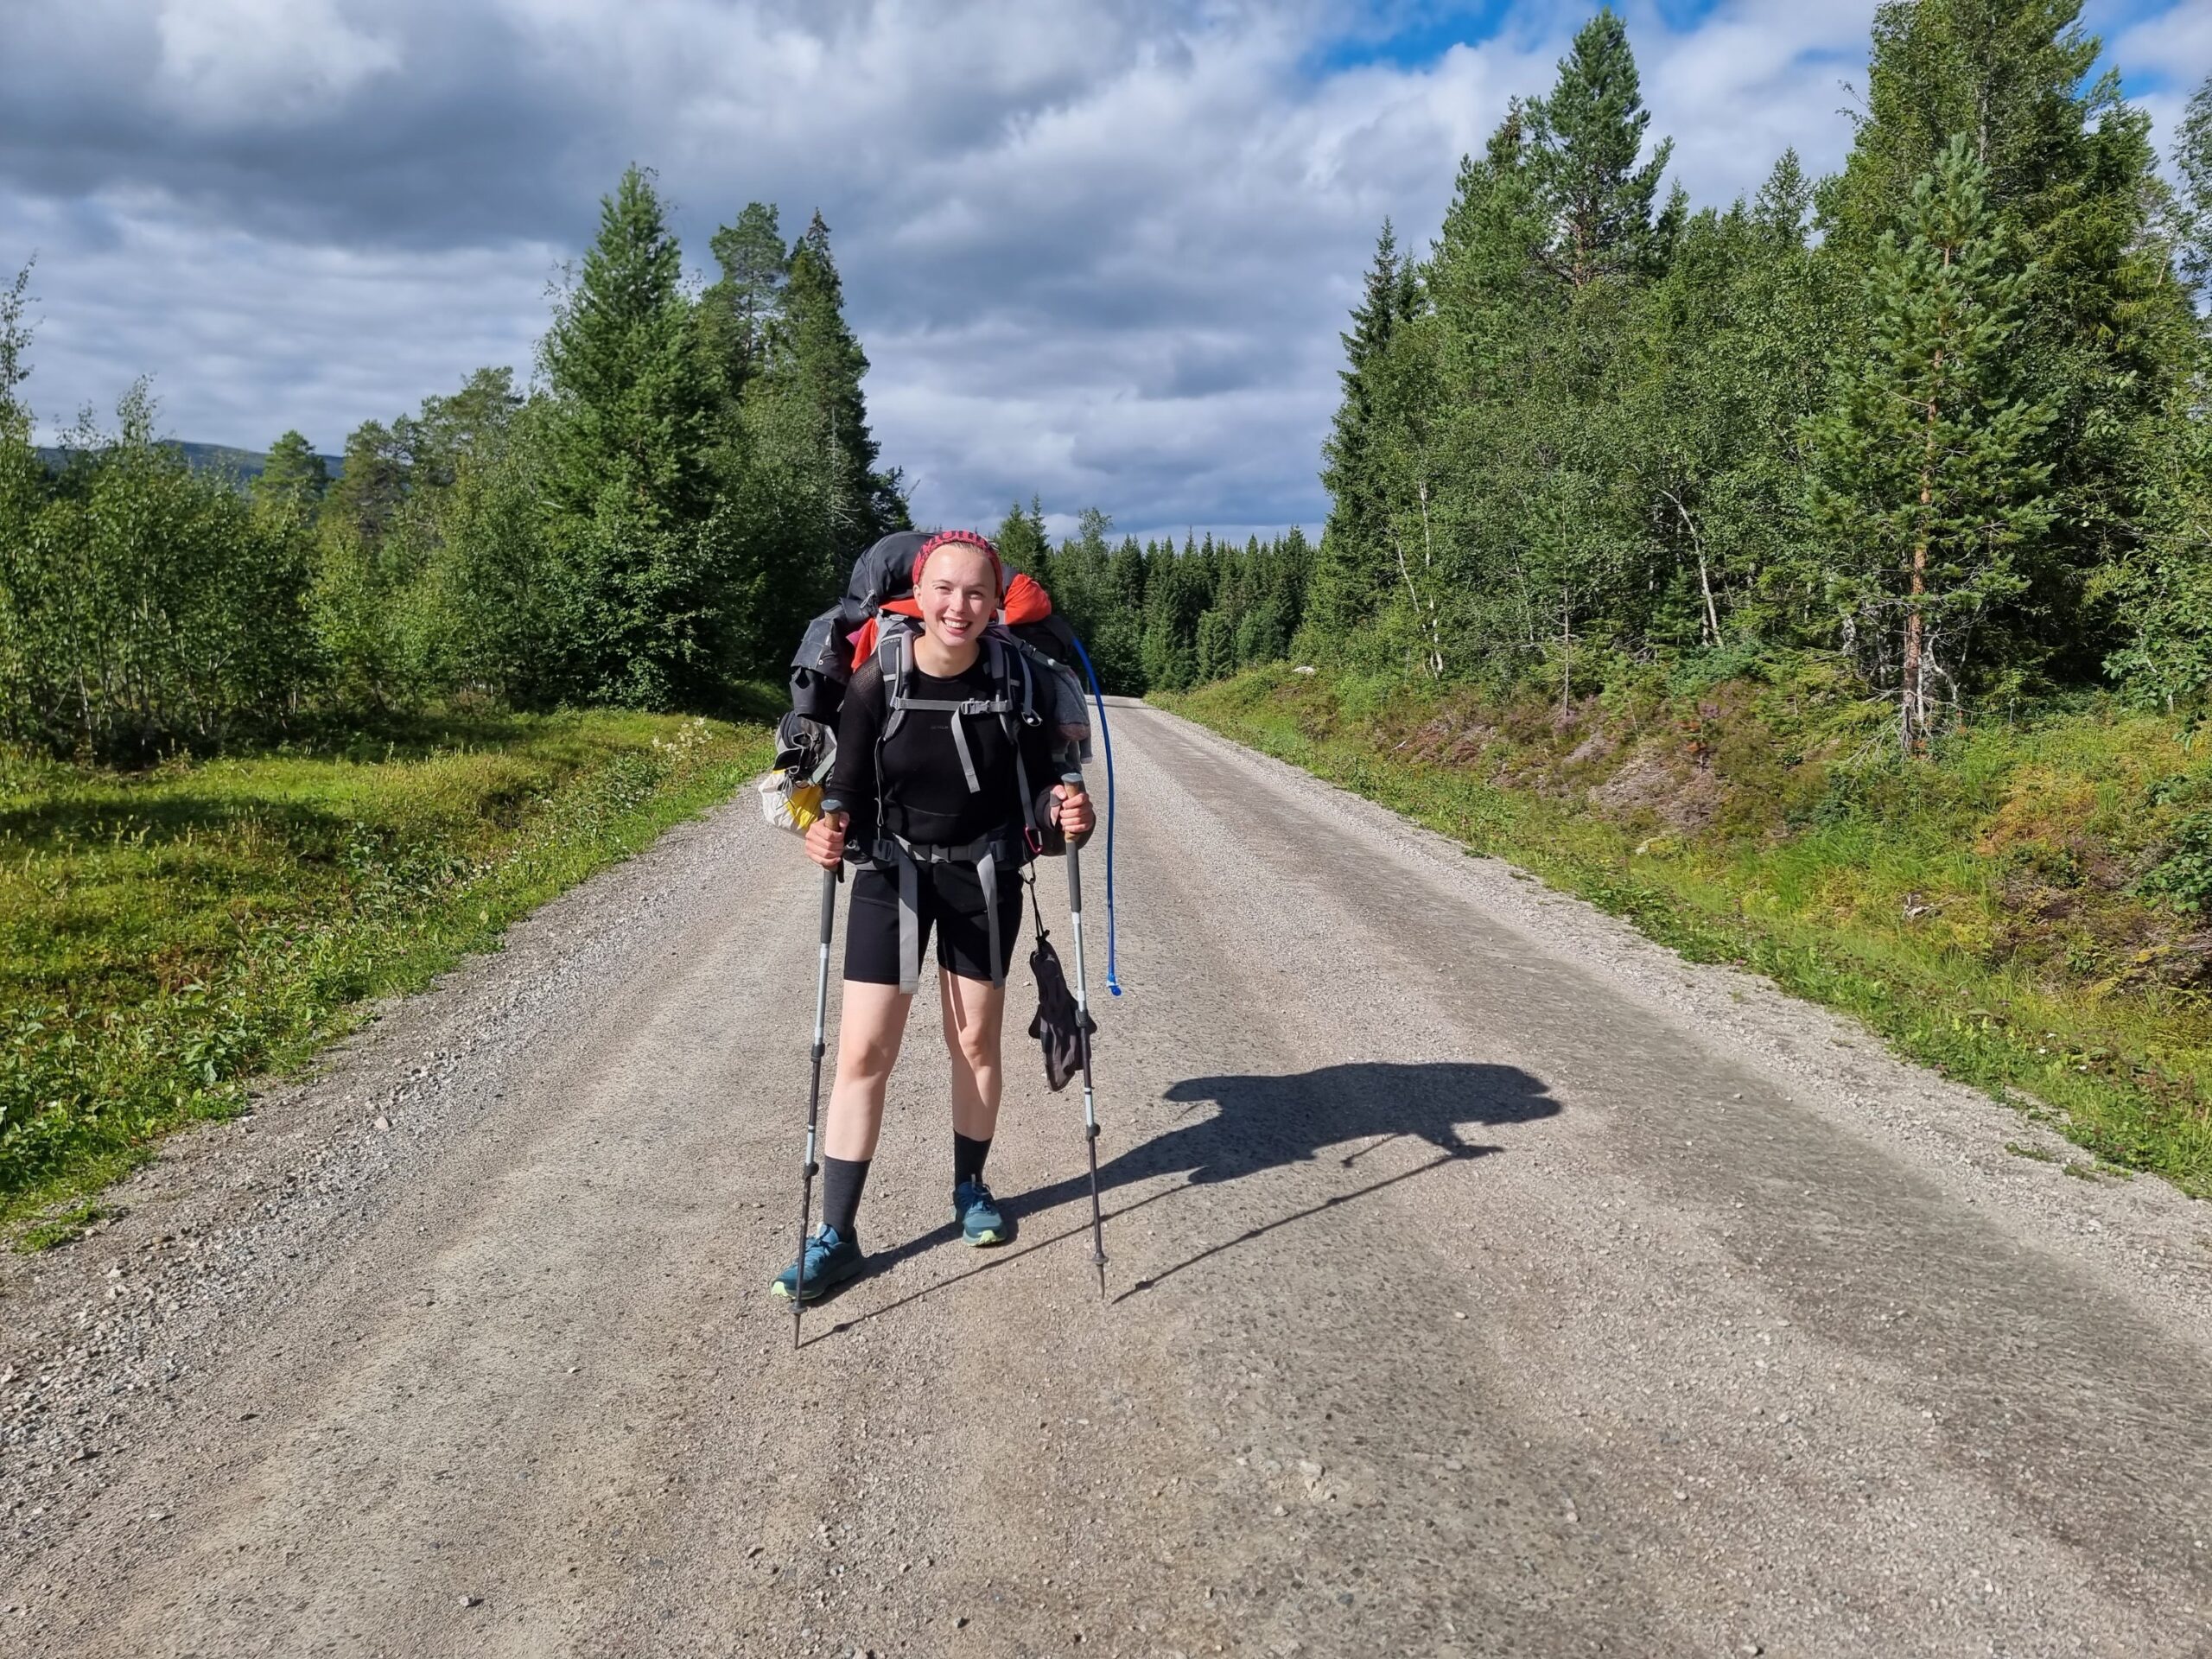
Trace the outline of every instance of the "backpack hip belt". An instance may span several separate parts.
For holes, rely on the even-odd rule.
[[[984,898],[992,986],[1002,988],[1005,983],[1001,924],[997,877],[1002,859],[1009,868],[1018,868],[1018,848],[1004,831],[963,844],[918,843],[888,832],[877,839],[871,854],[878,868],[896,869],[899,894],[899,990],[911,996],[918,988],[920,967],[919,871],[921,864],[959,864],[974,866]]]

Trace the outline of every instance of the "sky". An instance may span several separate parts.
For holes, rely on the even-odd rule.
[[[35,254],[31,403],[48,438],[148,377],[169,435],[256,449],[294,427],[329,454],[359,422],[405,413],[486,364],[529,370],[562,271],[594,233],[600,200],[632,161],[652,168],[695,271],[713,232],[753,199],[778,204],[788,234],[823,214],[871,370],[864,386],[886,462],[905,469],[918,524],[988,525],[1034,494],[1058,532],[1094,505],[1131,532],[1319,531],[1327,502],[1314,474],[1338,390],[1338,338],[1386,215],[1416,250],[1436,234],[1461,154],[1478,146],[1512,97],[1547,91],[1569,39],[1594,8],[1512,0],[0,0],[0,282]],[[1751,193],[1787,145],[1816,174],[1840,165],[1866,61],[1871,0],[1631,0],[1623,5],[1657,136],[1675,139],[1672,172],[1700,206]],[[2164,141],[2189,93],[2212,69],[2212,4],[2203,0],[2098,0],[2085,17]]]

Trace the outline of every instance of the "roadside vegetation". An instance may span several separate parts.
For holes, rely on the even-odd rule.
[[[1607,10],[1580,30],[1549,88],[1511,101],[1484,148],[1462,160],[1433,245],[1404,250],[1386,223],[1343,337],[1342,397],[1321,458],[1331,507],[1323,537],[1182,550],[1112,546],[1096,520],[1052,556],[1051,580],[1103,650],[1101,673],[1580,892],[1696,957],[1745,962],[1794,991],[1853,1011],[1909,1052],[2050,1117],[2110,1169],[2152,1169],[2212,1195],[2212,81],[2187,100],[2164,162],[2072,1],[1889,0],[1877,9],[1853,146],[1837,174],[1816,179],[1787,152],[1744,200],[1700,205],[1669,181],[1669,143],[1650,125],[1625,22]]]
[[[1561,708],[1541,695],[1501,702],[1469,689],[1410,693],[1396,683],[1266,668],[1163,702],[1232,737],[1314,772],[1595,903],[1694,960],[1735,963],[1770,976],[1787,990],[1852,1013],[1905,1053],[2021,1108],[2095,1155],[2084,1173],[2152,1170],[2197,1197],[2212,1194],[2212,737],[2112,700],[1946,735],[1929,760],[1906,759],[1868,733],[1887,713],[1840,694],[1834,664],[1784,658],[1700,684],[1694,664],[1643,672]]]
[[[112,430],[82,423],[57,452],[33,445],[31,272],[0,283],[0,1225],[29,1246],[65,1241],[98,1211],[83,1196],[145,1156],[161,1131],[240,1108],[248,1078],[286,1070],[359,1020],[372,999],[416,987],[530,909],[734,788],[770,755],[756,690],[780,673],[802,620],[828,601],[852,548],[907,521],[896,474],[879,471],[859,384],[868,363],[843,317],[842,288],[821,219],[787,243],[772,206],[751,203],[712,238],[712,280],[690,283],[649,174],[632,168],[603,203],[599,236],[558,296],[526,388],[510,367],[484,368],[411,413],[358,427],[334,470],[301,433],[282,435],[251,479],[192,466],[142,388],[123,399]]]
[[[359,1022],[377,999],[420,988],[467,952],[493,947],[508,923],[728,793],[767,763],[766,731],[696,718],[604,712],[424,719],[256,753],[123,773],[21,756],[0,765],[0,1221],[31,1246],[70,1236],[68,1199],[107,1182],[145,1158],[162,1131],[242,1109],[249,1079],[287,1070]]]

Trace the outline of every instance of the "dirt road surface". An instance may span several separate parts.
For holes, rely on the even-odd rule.
[[[79,1244],[0,1269],[0,1652],[43,1656],[455,1655],[2166,1656],[2212,1653],[2212,1212],[2152,1180],[2076,1179],[2011,1145],[2080,1156],[1991,1102],[1890,1059],[1864,1034],[1730,970],[1688,967],[1579,904],[1159,712],[1118,710],[1122,978],[1098,1042],[1109,1295],[1093,1288],[1077,1091],[1048,1095],[1033,1045],[1011,1040],[1013,1087],[991,1173],[1022,1230],[1010,1248],[971,1252],[951,1232],[943,1055],[925,1007],[899,1075],[861,1227],[878,1270],[807,1318],[803,1351],[765,1287],[792,1248],[818,893],[810,867],[742,800],[561,901],[238,1122],[185,1137],[115,1196],[123,1215]],[[1046,866],[1047,920],[1065,948],[1064,881]]]

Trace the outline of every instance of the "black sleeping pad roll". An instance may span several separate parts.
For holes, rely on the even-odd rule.
[[[791,664],[790,686],[792,709],[809,719],[835,727],[849,671],[847,656],[846,629],[842,625],[840,610],[834,609],[814,619],[807,626]]]
[[[856,619],[852,625],[856,627],[887,601],[912,594],[912,562],[930,537],[926,531],[897,531],[880,538],[857,557],[848,586],[844,610]]]

